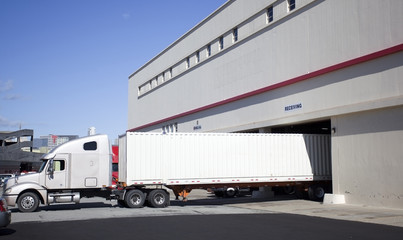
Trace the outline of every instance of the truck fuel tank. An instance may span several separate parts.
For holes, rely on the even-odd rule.
[[[50,193],[48,196],[48,204],[59,203],[79,203],[80,199],[80,193],[78,192],[72,192],[70,193]]]

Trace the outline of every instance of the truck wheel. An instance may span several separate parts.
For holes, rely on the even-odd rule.
[[[126,192],[125,203],[127,207],[132,208],[139,208],[143,207],[145,200],[145,194],[141,191],[137,189]]]
[[[323,200],[325,194],[325,190],[323,186],[321,185],[313,185],[309,187],[308,192],[308,196],[310,200],[315,201],[319,201]]]
[[[148,196],[148,202],[152,207],[159,208],[164,208],[170,205],[170,202],[169,195],[166,191],[159,189],[158,189],[150,192]]]
[[[28,192],[24,193],[18,198],[17,203],[18,207],[21,212],[33,212],[37,210],[39,205],[39,198],[36,193],[31,192]]]

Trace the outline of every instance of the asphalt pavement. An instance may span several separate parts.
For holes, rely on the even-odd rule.
[[[17,208],[12,208],[12,223],[8,228],[0,229],[0,239],[52,239],[47,235],[59,234],[58,239],[65,239],[75,237],[79,239],[117,237],[127,238],[131,236],[150,239],[176,239],[180,238],[203,239],[209,238],[242,239],[250,238],[259,239],[267,238],[271,236],[277,239],[287,238],[312,239],[332,239],[403,239],[403,210],[349,205],[330,205],[304,200],[297,199],[291,196],[279,196],[272,199],[254,199],[250,197],[224,198],[218,199],[204,191],[193,190],[187,202],[175,201],[172,196],[171,207],[160,209],[146,207],[139,209],[131,209],[120,207],[116,201],[108,201],[100,198],[82,199],[82,203],[46,206],[42,206],[40,211],[32,213],[20,213]]]
[[[277,196],[272,199],[254,199],[249,196],[233,198],[217,198],[203,190],[193,190],[190,195],[188,202],[175,201],[172,193],[171,196],[171,206],[163,209],[159,209],[148,207],[137,209],[121,208],[114,199],[111,201],[100,198],[81,199],[81,204],[66,204],[47,206],[42,206],[40,211],[32,213],[20,213],[16,207],[11,208],[12,212],[12,223],[27,222],[70,221],[88,219],[119,218],[130,217],[164,216],[187,215],[241,214],[284,213],[327,218],[341,220],[354,221],[387,225],[401,227],[403,228],[403,209],[393,209],[343,204],[339,205],[331,204],[324,204],[307,200],[297,199],[292,196]]]
[[[58,222],[26,222],[12,224],[8,229],[0,229],[0,236],[2,240],[11,239],[15,240],[22,239],[34,240],[39,239],[56,239],[60,240],[83,239],[162,239],[190,239],[194,240],[201,239],[229,239],[233,240],[242,239],[327,239],[403,239],[403,228],[384,225],[339,220],[291,214],[265,213],[267,214],[244,214],[200,215],[159,216],[147,217],[113,218]]]

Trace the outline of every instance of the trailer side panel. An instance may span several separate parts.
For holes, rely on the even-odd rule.
[[[225,133],[180,133],[168,134],[128,132],[120,138],[119,145],[120,149],[119,156],[119,179],[129,185],[136,184],[159,184],[174,185],[205,184],[243,182],[298,181],[331,180],[330,153],[330,136],[324,135],[284,134],[247,134]]]

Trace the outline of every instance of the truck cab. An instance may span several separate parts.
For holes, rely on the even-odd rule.
[[[23,212],[29,212],[36,211],[41,203],[47,205],[55,203],[78,203],[81,197],[103,196],[106,194],[102,190],[111,185],[112,163],[112,157],[109,142],[107,135],[95,135],[70,141],[55,148],[50,152],[42,157],[42,165],[40,169],[37,173],[31,173],[10,178],[3,184],[3,195],[9,206],[13,206],[18,205],[19,210]]]

